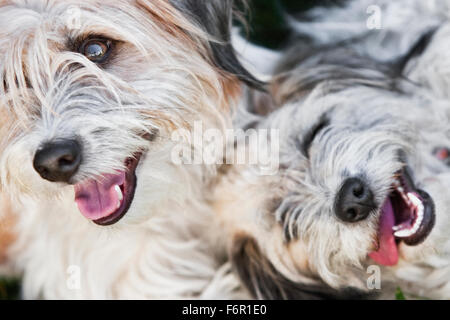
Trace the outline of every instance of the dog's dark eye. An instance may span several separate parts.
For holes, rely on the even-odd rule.
[[[105,62],[108,58],[110,54],[112,46],[112,41],[104,39],[89,39],[84,42],[80,48],[80,53],[84,55],[93,62],[97,63],[101,63]]]
[[[442,161],[448,166],[450,166],[450,149],[445,147],[439,147],[434,150],[434,154],[438,159]]]
[[[330,123],[328,119],[324,117],[322,117],[318,123],[310,129],[306,135],[305,135],[301,145],[300,148],[304,155],[308,157],[309,155],[309,150],[311,146],[312,143],[318,134],[324,129],[329,126]]]

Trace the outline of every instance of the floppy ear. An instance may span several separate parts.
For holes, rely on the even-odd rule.
[[[249,290],[253,297],[259,299],[284,300],[316,300],[333,299],[337,300],[350,299],[361,299],[368,298],[368,295],[352,288],[348,288],[343,290],[336,290],[324,285],[307,285],[293,282],[286,278],[276,270],[269,260],[262,254],[256,242],[253,238],[244,235],[236,238],[233,243],[231,255],[233,266],[245,287]]]
[[[215,65],[222,70],[237,77],[240,80],[250,86],[261,90],[264,84],[258,80],[245,69],[239,61],[231,43],[231,30],[234,11],[234,0],[170,0],[171,4],[215,39],[209,43],[211,50],[212,59]]]

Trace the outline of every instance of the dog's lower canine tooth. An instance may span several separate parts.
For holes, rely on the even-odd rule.
[[[123,199],[123,194],[121,189],[120,186],[116,185],[115,184],[114,188],[117,193],[119,201],[119,205],[120,207],[120,203]]]

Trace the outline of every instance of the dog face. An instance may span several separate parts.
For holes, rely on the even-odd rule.
[[[210,1],[203,5],[193,1],[144,0],[132,1],[85,1],[81,4],[73,1],[24,1],[0,1],[0,54],[1,60],[0,79],[2,145],[1,168],[3,186],[17,198],[29,196],[42,200],[57,195],[73,203],[73,188],[78,208],[85,217],[101,225],[114,224],[131,208],[131,218],[158,201],[167,201],[167,197],[178,197],[187,185],[180,168],[171,164],[171,133],[181,128],[190,130],[195,120],[201,120],[205,128],[224,128],[228,126],[228,113],[239,90],[239,80],[253,82],[252,78],[239,64],[229,43],[229,31],[233,9],[232,1]],[[202,173],[200,169],[196,174],[201,180]]]
[[[236,194],[244,193],[251,203],[238,211],[239,219],[230,223],[235,242],[232,247],[232,255],[235,265],[248,287],[256,296],[274,298],[322,298],[357,297],[358,293],[348,287],[366,290],[367,272],[368,265],[396,266],[412,263],[433,264],[427,257],[438,255],[445,258],[448,244],[442,237],[448,224],[449,203],[448,199],[449,172],[447,151],[450,141],[448,122],[450,110],[445,102],[413,94],[420,90],[384,76],[382,72],[343,64],[301,67],[279,77],[274,83],[274,96],[283,106],[261,123],[260,128],[280,128],[280,171],[277,177],[249,178],[249,173],[241,174],[234,184],[239,189]],[[224,212],[224,216],[240,209],[236,207]]]

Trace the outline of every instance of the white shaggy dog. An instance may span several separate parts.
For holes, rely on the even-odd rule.
[[[220,247],[208,238],[215,232],[210,224],[211,209],[207,201],[209,186],[215,176],[216,165],[175,165],[172,153],[175,143],[170,136],[179,129],[191,130],[195,121],[201,121],[204,129],[214,128],[224,130],[230,126],[230,113],[239,98],[241,81],[259,85],[239,64],[229,43],[233,6],[232,1],[156,0],[85,1],[53,0],[0,0],[0,106],[1,136],[0,169],[2,190],[10,199],[13,210],[15,240],[6,250],[8,268],[23,276],[23,298],[93,298],[234,298],[238,284],[228,272]],[[187,144],[197,152],[201,149],[186,136],[179,143]]]
[[[280,129],[280,172],[273,176],[258,176],[250,166],[232,167],[216,191],[216,209],[228,234],[224,237],[229,243],[229,252],[235,268],[254,297],[288,299],[393,298],[397,285],[409,296],[444,299],[450,298],[450,131],[448,55],[449,1],[431,1],[435,10],[424,10],[429,1],[353,1],[343,9],[316,11],[316,18],[323,24],[311,22],[295,25],[309,35],[311,42],[306,45],[304,38],[281,58],[271,89],[273,102],[257,96],[249,108],[252,112],[276,110],[256,121],[255,115],[248,115],[248,124],[260,129]],[[378,2],[385,11],[385,21],[395,20],[396,8],[430,23],[422,30],[387,24],[384,31],[367,31],[365,25],[366,11],[361,8]],[[326,22],[342,16],[341,28],[327,38],[320,30],[330,31]],[[347,22],[355,11],[362,14],[355,19],[364,27],[354,30],[354,24]],[[381,272],[379,285],[370,277],[378,267]],[[376,42],[382,38],[390,44],[387,49]],[[335,35],[341,35],[339,41],[333,41]],[[372,32],[383,32],[384,38]],[[390,30],[393,38],[386,37]],[[390,54],[380,55],[385,50]]]

